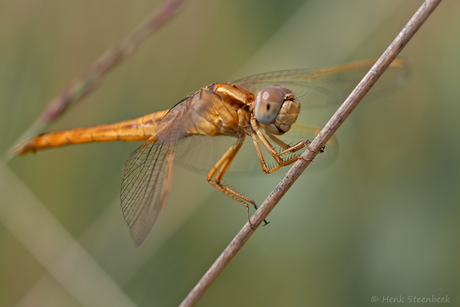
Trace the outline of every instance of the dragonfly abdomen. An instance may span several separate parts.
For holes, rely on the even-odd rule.
[[[107,142],[119,140],[126,141],[138,141],[147,139],[151,136],[156,133],[159,122],[168,110],[150,114],[134,119],[111,124],[100,125],[91,127],[77,128],[69,130],[60,131],[56,131],[39,135],[23,144],[16,149],[17,154],[22,155],[32,151],[46,148],[62,146],[72,144],[76,144],[94,142]]]

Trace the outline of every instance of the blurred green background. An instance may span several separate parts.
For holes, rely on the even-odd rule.
[[[460,247],[460,172],[459,111],[460,1],[443,1],[401,54],[410,64],[410,77],[405,88],[373,101],[364,101],[338,131],[340,149],[336,161],[323,172],[304,173],[267,219],[272,223],[258,230],[204,296],[197,306],[384,306],[384,298],[449,296],[452,305],[459,305]],[[122,218],[118,200],[121,167],[130,153],[141,144],[123,142],[64,147],[16,158],[0,174],[0,306],[177,306],[246,221],[244,208],[210,186],[203,175],[175,167],[171,195],[160,222],[144,246],[137,249]],[[222,82],[272,70],[335,65],[349,61],[379,56],[423,1],[355,0],[305,1],[258,0],[210,1],[189,1],[178,15],[129,59],[110,73],[94,92],[51,125],[47,131],[114,122],[168,108],[187,95],[212,82]],[[89,0],[72,2],[51,0],[31,1],[0,1],[0,152],[5,152],[46,106],[69,82],[87,69],[106,49],[117,44],[162,1]],[[282,177],[285,170],[269,175],[227,177],[227,183],[260,204]],[[314,124],[323,125],[334,109],[320,111]],[[370,302],[375,295],[379,302]]]

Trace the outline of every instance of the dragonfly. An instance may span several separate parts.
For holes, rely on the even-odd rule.
[[[155,112],[138,118],[114,123],[41,134],[21,144],[15,151],[18,156],[46,148],[93,142],[126,141],[145,141],[140,147],[132,153],[124,165],[122,171],[120,200],[123,214],[135,241],[139,246],[144,242],[158,220],[167,200],[170,189],[174,162],[177,157],[181,164],[200,169],[208,167],[206,180],[217,189],[246,207],[247,220],[251,226],[249,211],[250,206],[257,207],[254,201],[222,183],[223,177],[244,144],[252,144],[259,166],[265,174],[269,174],[300,159],[300,153],[308,148],[309,142],[301,132],[312,130],[298,119],[301,110],[338,103],[349,94],[376,60],[364,60],[320,69],[302,69],[279,71],[259,74],[229,83],[214,83],[204,87],[185,98],[168,110]],[[397,59],[390,66],[391,75],[389,81],[381,82],[383,91],[402,82],[405,69],[404,61]],[[214,148],[222,147],[217,140],[224,138],[231,141],[219,156],[213,157]],[[245,170],[251,169],[253,163],[240,158],[240,167]],[[289,135],[297,141],[293,143],[284,142],[281,137]],[[266,162],[267,158],[272,159],[272,164]],[[185,143],[183,151],[177,150]],[[207,161],[200,164],[199,159]]]

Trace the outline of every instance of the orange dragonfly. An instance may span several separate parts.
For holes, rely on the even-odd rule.
[[[307,69],[280,71],[256,75],[230,83],[217,83],[206,86],[178,103],[168,110],[153,113],[134,119],[115,123],[41,134],[19,146],[15,152],[20,155],[45,148],[92,142],[125,141],[146,141],[129,158],[122,169],[121,190],[121,205],[124,217],[137,244],[142,244],[156,223],[164,207],[170,188],[174,160],[178,155],[183,164],[196,168],[193,155],[199,155],[209,161],[205,155],[210,154],[216,145],[212,143],[201,143],[200,139],[217,140],[219,135],[233,141],[222,155],[216,159],[208,169],[207,181],[217,189],[245,206],[249,223],[249,203],[257,209],[256,204],[250,199],[222,184],[222,177],[236,157],[247,136],[251,140],[261,167],[264,173],[271,173],[298,160],[301,152],[307,148],[309,141],[302,138],[302,131],[308,131],[309,127],[296,123],[301,107],[317,106],[340,102],[357,84],[374,62],[372,59],[315,70]],[[395,60],[390,67],[398,75],[385,85],[394,85],[400,82],[405,66],[403,61]],[[178,142],[184,142],[201,150],[203,154],[187,150],[183,153],[175,150]],[[261,148],[265,148],[275,162],[275,166],[268,166]],[[290,134],[298,140],[291,146],[279,137]],[[242,164],[245,169],[251,167],[244,160]]]

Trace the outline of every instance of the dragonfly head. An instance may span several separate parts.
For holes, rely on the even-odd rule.
[[[293,123],[296,121],[300,108],[300,103],[294,99],[294,94],[288,89],[282,86],[267,86],[259,92],[257,96],[254,110],[256,119],[266,131],[276,135],[281,135],[288,131]]]

